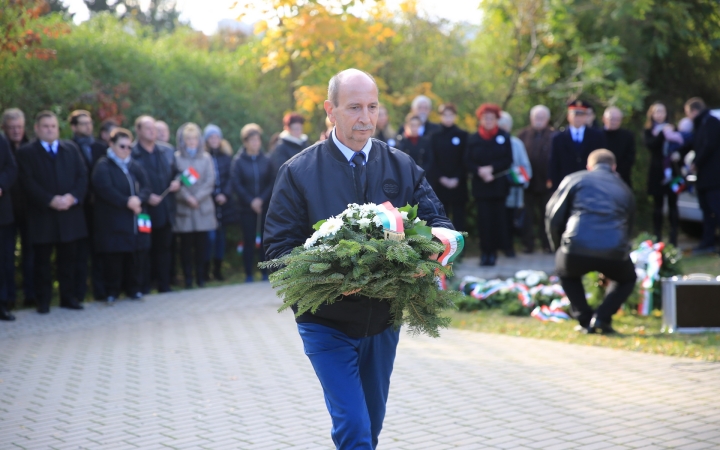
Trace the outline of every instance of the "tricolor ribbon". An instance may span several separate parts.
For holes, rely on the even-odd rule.
[[[383,227],[385,230],[397,233],[404,233],[404,227],[402,217],[399,211],[388,201],[387,201],[377,206],[377,211],[376,215],[382,220]]]
[[[456,231],[444,228],[432,228],[432,235],[443,243],[445,247],[443,253],[439,256],[438,261],[443,265],[451,264],[462,251],[464,247],[464,239],[461,233]]]

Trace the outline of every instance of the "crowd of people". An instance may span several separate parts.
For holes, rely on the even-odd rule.
[[[303,132],[305,118],[294,112],[283,117],[283,131],[271,139],[268,152],[263,147],[263,130],[256,124],[245,124],[240,133],[242,147],[235,153],[217,125],[183,124],[177,131],[174,148],[170,143],[170,129],[165,122],[146,115],[137,118],[131,131],[110,120],[103,121],[95,138],[92,115],[86,110],[73,111],[68,118],[73,140],[61,140],[57,115],[44,110],[34,117],[34,140],[28,140],[24,112],[13,107],[3,112],[0,139],[0,320],[12,320],[19,289],[15,284],[15,249],[19,240],[24,305],[48,314],[53,291],[53,252],[61,307],[80,311],[90,285],[92,298],[113,304],[121,295],[138,300],[151,291],[168,292],[175,277],[175,259],[179,258],[185,287],[203,286],[211,277],[221,281],[227,229],[237,225],[243,232],[243,259],[247,282],[254,282],[256,262],[264,259],[263,234],[265,217],[278,170],[286,162],[312,144]],[[381,105],[373,137],[408,154],[423,171],[457,230],[466,230],[469,200],[475,201],[482,266],[495,266],[499,251],[513,258],[517,239],[525,253],[533,253],[538,243],[543,252],[552,252],[545,225],[546,204],[566,176],[585,169],[591,151],[606,148],[614,154],[618,175],[629,187],[636,154],[634,133],[622,128],[623,114],[616,106],[603,110],[601,127],[597,125],[592,104],[578,99],[568,104],[566,129],[556,132],[550,125],[550,109],[540,104],[530,110],[530,125],[512,135],[513,118],[495,104],[485,103],[476,110],[478,129],[470,133],[457,126],[458,110],[449,102],[439,107],[440,124],[428,121],[433,106],[429,97],[417,96],[398,131],[391,126],[388,111]],[[666,106],[655,102],[648,111],[643,140],[650,154],[647,193],[654,198],[653,224],[657,240],[662,239],[664,201],[669,207],[669,242],[677,244],[677,179],[685,175],[682,163],[692,149],[696,154],[692,164],[705,227],[701,248],[713,249],[720,215],[720,148],[720,123],[697,97],[685,104],[685,116],[676,127],[670,124]],[[319,139],[331,137],[332,123]]]

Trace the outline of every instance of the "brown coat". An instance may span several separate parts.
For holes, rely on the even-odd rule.
[[[193,157],[189,156],[182,138],[183,125],[178,131],[177,146],[175,157],[178,172],[182,174],[187,168],[192,167],[197,171],[199,178],[197,182],[190,186],[183,185],[176,195],[177,202],[175,222],[172,229],[176,233],[184,233],[215,230],[217,226],[214,201],[212,195],[215,185],[215,172],[211,157],[206,153],[201,139],[197,154]],[[190,196],[194,197],[200,205],[197,209],[192,208],[187,201]]]
[[[530,126],[520,130],[517,136],[524,143],[532,169],[532,176],[528,189],[533,192],[540,193],[545,193],[549,191],[545,184],[549,178],[548,168],[552,146],[552,139],[556,132],[550,127],[546,128],[541,131],[537,131]]]

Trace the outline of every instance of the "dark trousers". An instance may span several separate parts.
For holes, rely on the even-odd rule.
[[[208,232],[208,243],[206,257],[206,261],[217,260],[221,260],[224,258],[226,242],[226,231],[223,225],[219,224],[217,229]]]
[[[243,258],[245,270],[247,276],[252,276],[256,268],[256,253],[257,258],[260,262],[264,261],[265,256],[262,236],[266,211],[263,211],[263,217],[258,225],[258,215],[252,211],[243,212],[241,221],[243,236]],[[256,237],[259,231],[260,235],[260,244],[256,250]]]
[[[85,298],[87,290],[88,274],[88,264],[90,264],[90,281],[92,289],[92,297],[95,299],[103,299],[108,295],[105,290],[103,280],[104,274],[101,254],[94,251],[94,242],[92,236],[78,241],[77,258],[76,289],[76,296],[79,300]]]
[[[467,207],[466,203],[449,203],[451,202],[446,203],[444,202],[443,204],[447,217],[450,218],[454,227],[458,231],[465,231],[466,229]]]
[[[669,186],[663,186],[663,194],[653,195],[653,230],[657,240],[662,242],[663,213],[664,199],[667,198],[668,206],[668,215],[670,228],[669,233],[669,242],[675,246],[677,245],[677,240],[679,221],[678,202],[678,197]]]
[[[54,248],[56,252],[55,260],[57,277],[59,283],[60,305],[66,305],[72,303],[75,295],[77,241],[63,243],[45,244],[34,244],[35,262],[35,275],[37,299],[37,308],[41,309],[49,307],[52,297],[52,275],[51,258]],[[83,299],[77,299],[80,303]]]
[[[325,326],[311,323],[299,323],[298,329],[303,342],[305,353],[308,357],[322,386],[327,407],[332,419],[331,435],[337,449],[371,450],[376,448],[383,423],[389,391],[390,380],[399,339],[399,331],[391,327],[379,334],[360,339],[351,338],[339,331]]]
[[[720,189],[713,189],[698,192],[699,205],[703,213],[703,236],[700,245],[701,248],[706,247],[715,247],[716,231],[720,224]]]
[[[77,241],[76,258],[75,287],[75,297],[81,301],[85,298],[87,291],[87,283],[88,265],[90,258],[91,247],[90,246],[90,241],[88,238],[84,238]]]
[[[202,232],[176,233],[179,237],[181,263],[186,287],[192,286],[193,276],[193,265],[195,269],[196,281],[199,286],[203,286],[205,281],[204,276],[205,253],[208,241],[207,231]]]
[[[525,190],[524,200],[525,206],[525,215],[523,227],[523,236],[522,240],[525,250],[529,252],[533,252],[535,247],[535,238],[538,237],[544,250],[549,250],[550,246],[545,228],[545,209],[551,195],[551,192],[546,192],[540,193],[529,190]]]
[[[19,234],[21,249],[21,259],[22,285],[23,289],[25,306],[32,306],[36,300],[36,295],[34,274],[35,266],[34,249],[29,239],[28,230],[28,226],[26,222],[15,222],[15,234]],[[14,271],[12,281],[8,286],[9,291],[9,302],[14,303],[17,297]],[[15,244],[13,241],[13,253]]]
[[[171,226],[169,223],[164,226],[158,227],[153,226],[151,234],[151,246],[149,254],[150,258],[150,271],[145,271],[141,273],[140,284],[141,293],[148,293],[150,290],[151,279],[155,281],[159,292],[168,292],[170,289],[171,242],[173,235]]]
[[[504,250],[506,253],[514,251],[514,240],[516,236],[519,236],[518,229],[516,229],[515,224],[516,217],[520,212],[523,208],[515,208],[505,207],[505,222],[506,224],[504,236],[505,238],[504,246]]]
[[[14,298],[11,297],[11,292],[14,293],[15,280],[14,279],[15,273],[14,269],[15,231],[14,224],[9,224],[0,226],[0,308],[11,309]]]
[[[505,197],[496,199],[476,199],[477,211],[477,218],[480,241],[480,250],[483,255],[496,255],[498,251],[506,241],[506,221],[505,202]]]
[[[636,275],[634,265],[630,259],[622,260],[613,260],[587,256],[567,254],[560,248],[556,253],[556,270],[563,288],[571,303],[571,312],[581,325],[588,326],[593,314],[600,320],[610,324],[612,317],[632,293],[635,287]],[[600,272],[608,279],[612,280],[606,290],[605,298],[600,306],[593,312],[592,308],[588,305],[581,277],[590,272]]]
[[[130,252],[114,253],[103,253],[102,257],[104,264],[104,279],[107,280],[105,284],[107,295],[117,298],[124,287],[126,295],[132,295],[140,291],[139,284],[140,271],[139,262],[143,257],[145,252]]]

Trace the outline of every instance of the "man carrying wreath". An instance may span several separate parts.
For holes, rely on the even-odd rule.
[[[357,69],[348,69],[331,77],[324,107],[334,127],[329,138],[303,151],[281,166],[270,203],[265,226],[265,245],[268,259],[279,258],[301,245],[313,234],[312,224],[340,213],[350,204],[381,203],[388,201],[394,205],[418,205],[418,217],[432,227],[453,228],[440,202],[426,179],[425,172],[407,155],[372,137],[374,133],[379,111],[378,88],[372,76]],[[389,302],[360,295],[346,295],[339,301],[321,306],[315,313],[307,312],[295,318],[305,351],[322,385],[327,407],[332,419],[332,439],[338,449],[376,449],[383,422],[399,332],[392,327]]]

